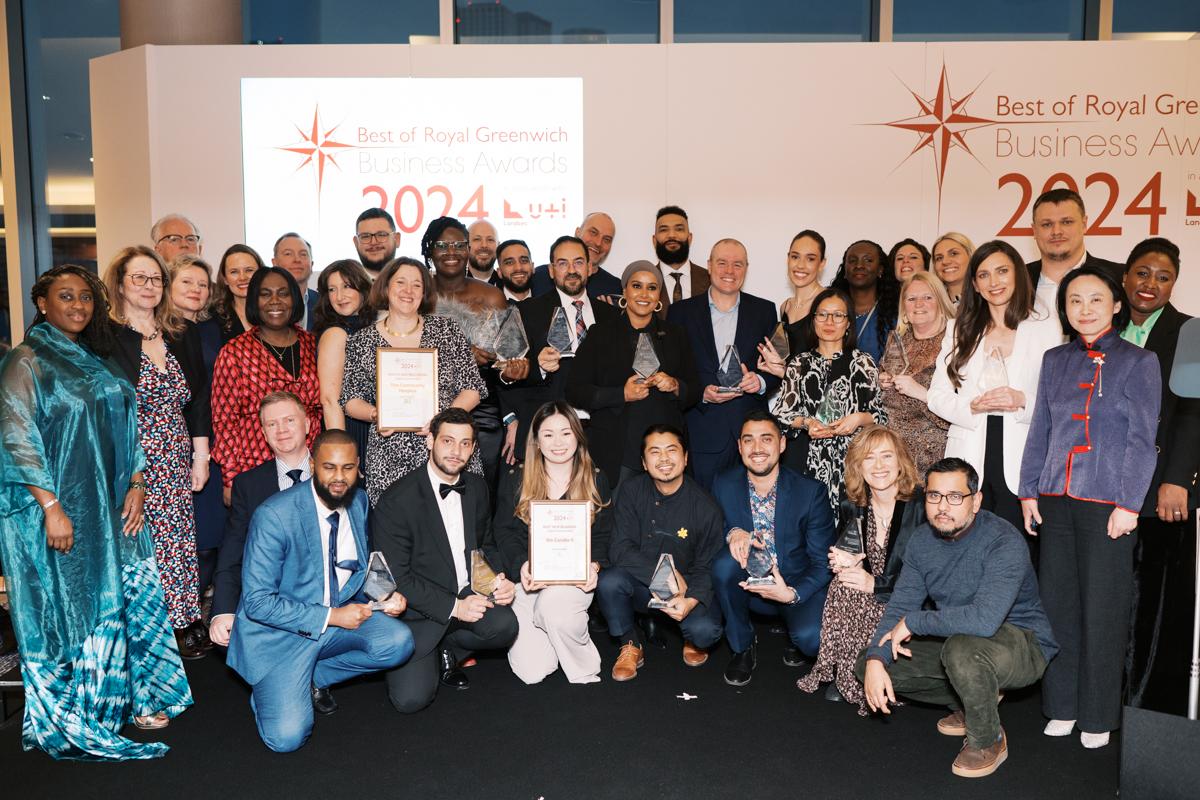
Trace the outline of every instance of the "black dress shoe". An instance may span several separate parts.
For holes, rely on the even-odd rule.
[[[330,715],[334,713],[338,710],[338,705],[333,697],[329,688],[319,688],[314,685],[311,688],[311,694],[312,704],[314,711],[324,716]]]
[[[826,687],[824,693],[824,699],[831,702],[843,702],[844,698],[840,691],[837,687],[835,682],[830,682]]]
[[[790,667],[801,667],[812,664],[812,660],[806,657],[802,651],[793,644],[789,643],[784,649],[783,660],[784,664]]]
[[[174,631],[178,649],[181,659],[189,661],[203,659],[207,653],[201,646],[196,637],[195,632],[191,627],[177,629]]]
[[[441,669],[439,679],[442,685],[455,689],[464,690],[470,688],[470,683],[466,674],[458,665],[457,659],[447,650],[443,649],[439,651]]]
[[[207,628],[202,619],[192,623],[189,629],[196,645],[202,652],[207,653],[213,649],[214,645],[208,635]]]
[[[591,633],[608,634],[608,626],[602,614],[594,602],[588,610],[588,628]]]
[[[749,683],[752,677],[752,673],[756,666],[756,645],[752,644],[746,651],[735,653],[724,673],[724,681],[730,685],[740,687]]]
[[[665,649],[667,646],[665,636],[661,627],[651,614],[637,617],[645,637],[645,641],[661,649]]]

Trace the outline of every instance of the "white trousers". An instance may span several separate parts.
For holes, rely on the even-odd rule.
[[[595,593],[586,593],[575,586],[551,586],[534,593],[526,593],[518,582],[512,608],[519,623],[519,632],[508,653],[508,659],[514,674],[527,684],[538,683],[561,666],[570,683],[598,683],[601,661],[598,651],[589,635],[587,610]]]

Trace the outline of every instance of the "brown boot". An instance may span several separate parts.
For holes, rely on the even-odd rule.
[[[960,777],[975,778],[984,777],[993,773],[1007,759],[1007,743],[1005,731],[1001,728],[1000,738],[992,745],[983,749],[974,748],[969,743],[965,743],[952,765],[952,772]]]
[[[937,726],[938,732],[944,735],[956,737],[962,737],[966,735],[965,713],[961,710],[955,710],[938,721]]]
[[[643,648],[628,640],[622,647],[619,655],[612,669],[612,679],[619,682],[631,680],[637,676],[637,670],[644,665]]]
[[[684,664],[690,667],[697,667],[703,665],[708,659],[709,655],[707,651],[695,646],[692,642],[685,640],[683,644],[682,657]]]

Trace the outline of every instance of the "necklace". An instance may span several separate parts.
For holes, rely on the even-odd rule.
[[[396,338],[406,338],[416,332],[422,323],[423,319],[418,314],[416,322],[411,329],[404,333],[399,333],[391,329],[388,325],[386,315],[382,321],[381,319],[381,324],[385,332],[389,335]]]
[[[147,336],[140,331],[134,328],[132,324],[127,323],[125,327],[139,334],[144,342],[148,342],[156,340],[161,333],[161,328],[156,325],[153,333]]]
[[[263,343],[279,362],[282,367],[295,377],[299,374],[296,368],[296,351],[292,349],[299,343],[297,342],[290,345],[286,345],[281,348],[272,344],[262,337],[261,330],[258,336],[259,340]]]

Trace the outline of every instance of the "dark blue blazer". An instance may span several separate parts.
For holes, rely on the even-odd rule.
[[[624,292],[620,279],[600,267],[596,272],[588,278],[586,289],[588,296],[594,300],[606,295],[619,296]],[[531,297],[536,297],[551,291],[554,287],[553,280],[549,272],[549,265],[544,264],[535,268],[531,282]]]
[[[309,331],[313,330],[314,313],[320,297],[318,292],[311,289],[307,289],[306,294],[306,307],[307,309],[305,329]]]
[[[796,591],[800,602],[804,602],[827,586],[833,577],[828,564],[828,552],[836,540],[834,519],[824,485],[782,465],[779,469],[774,530],[779,570],[786,583]],[[754,529],[751,514],[747,470],[741,465],[722,472],[714,480],[712,492],[724,515],[726,537],[731,529],[738,528],[753,533]]]
[[[745,394],[725,403],[711,404],[700,401],[687,412],[686,418],[691,450],[706,453],[723,452],[739,434],[742,421],[750,410],[767,407],[766,399],[780,383],[779,379],[770,374],[758,373],[766,380],[766,391],[762,394]],[[709,304],[709,292],[670,305],[667,321],[683,326],[692,347],[699,387],[702,394],[705,387],[719,384],[718,376],[720,355],[716,351]],[[778,320],[774,303],[742,292],[739,306],[735,345],[744,365],[753,372],[758,359],[757,345],[772,334]]]
[[[231,505],[226,516],[225,531],[219,554],[218,565],[213,578],[214,593],[211,612],[212,616],[235,613],[241,596],[242,588],[242,568],[246,538],[251,518],[259,506],[273,495],[279,492],[276,459],[273,458],[234,477],[231,493]]]

